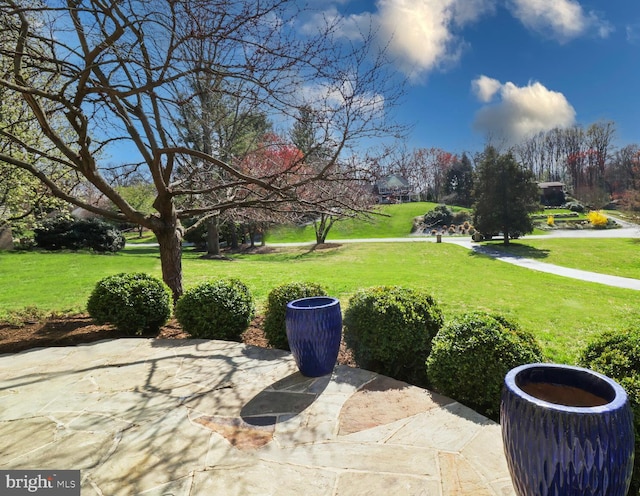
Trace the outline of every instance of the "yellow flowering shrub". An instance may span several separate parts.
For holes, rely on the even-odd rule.
[[[601,228],[606,227],[608,221],[608,217],[599,211],[591,211],[587,214],[587,218],[594,228]]]
[[[554,217],[553,215],[549,215],[547,219],[547,225],[551,227],[554,227],[555,225]]]

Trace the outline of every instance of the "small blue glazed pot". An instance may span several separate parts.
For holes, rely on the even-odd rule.
[[[318,296],[298,299],[287,303],[285,320],[286,324],[286,332],[290,348],[300,372],[304,375],[310,377],[318,377],[331,373],[336,363],[340,345],[342,330],[342,317],[339,300],[331,297]]]
[[[537,363],[524,365],[513,369],[506,375],[502,395],[500,418],[505,454],[516,493],[520,496],[541,496],[552,495],[575,496],[625,496],[629,487],[633,468],[634,446],[633,418],[626,391],[612,379],[588,369],[566,365]]]

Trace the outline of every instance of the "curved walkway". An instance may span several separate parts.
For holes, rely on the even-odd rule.
[[[470,246],[469,248],[475,251],[495,258],[495,259],[529,269],[584,281],[590,282],[628,289],[640,290],[640,280],[636,279],[610,275],[570,268],[509,254],[496,250],[489,246]]]
[[[514,496],[503,451],[499,425],[448,398],[360,369],[337,365],[332,374],[317,379],[300,376],[290,353],[222,341],[184,340],[118,339],[78,346],[43,349],[0,356],[0,469],[79,470],[83,496],[175,495],[180,496],[264,496],[437,495]]]
[[[634,290],[640,290],[640,279],[616,276],[561,266],[502,252],[493,248],[489,245],[482,245],[475,243],[468,239],[464,240],[448,239],[443,238],[443,241],[453,243],[492,257],[498,260],[533,270],[594,283]],[[624,226],[620,229],[600,230],[556,230],[544,235],[528,235],[522,239],[577,238],[581,239],[628,238],[640,238],[640,226],[622,221],[618,221]]]

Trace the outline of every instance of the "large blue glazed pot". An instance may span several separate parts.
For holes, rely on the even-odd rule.
[[[506,375],[502,395],[500,418],[505,454],[516,493],[520,496],[544,496],[548,495],[577,496],[623,496],[627,494],[633,469],[634,439],[632,412],[624,389],[610,378],[584,368],[555,364],[527,364],[513,369]]]
[[[336,363],[340,345],[342,330],[342,317],[339,300],[331,297],[318,296],[298,299],[287,303],[285,322],[289,346],[299,369],[302,374],[309,377],[318,377],[331,373]]]

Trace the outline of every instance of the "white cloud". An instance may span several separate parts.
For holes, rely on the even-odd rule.
[[[498,80],[482,75],[477,79],[472,82],[472,89],[480,101],[486,103],[492,100],[496,93],[501,89],[502,85]]]
[[[464,25],[479,20],[484,15],[494,13],[496,6],[496,0],[458,0],[451,2],[453,13],[453,17],[457,25]]]
[[[454,32],[455,28],[476,20],[484,13],[494,8],[494,0],[379,0],[377,3],[378,11],[375,17],[379,23],[381,38],[390,39],[389,50],[396,57],[401,70],[414,80],[424,73],[457,61],[461,54],[462,42]]]
[[[370,30],[377,34],[377,42],[381,47],[385,47],[394,58],[398,68],[412,80],[416,81],[429,72],[439,69],[444,69],[458,62],[465,48],[465,41],[459,34],[464,27],[486,16],[494,13],[498,4],[506,5],[513,15],[529,29],[561,42],[565,42],[590,32],[605,38],[613,31],[612,26],[593,12],[585,12],[578,0],[375,0],[376,11],[343,15],[337,6],[346,0],[333,0],[330,4],[307,20],[301,31],[308,33],[317,33],[319,28],[331,23],[334,27],[335,36],[357,41]]]
[[[377,41],[381,47],[386,47],[395,60],[400,70],[412,79],[417,79],[427,72],[457,62],[462,52],[464,41],[454,32],[459,28],[477,20],[483,15],[494,10],[496,0],[376,0],[376,12],[365,12],[343,16],[335,5],[330,6],[312,16],[301,28],[302,32],[307,34],[316,33],[328,23],[335,26],[334,32],[336,36],[352,40],[361,39],[362,33],[368,33],[370,28],[377,33]]]
[[[562,93],[550,90],[538,82],[530,82],[527,86],[519,87],[511,82],[502,84],[497,80],[482,76],[472,82],[472,88],[482,103],[488,101],[486,97],[493,90],[492,97],[499,93],[499,100],[493,104],[486,105],[477,112],[474,124],[475,129],[488,135],[503,140],[508,145],[513,145],[541,131],[547,131],[557,127],[568,127],[574,124],[576,112]],[[495,83],[499,84],[498,90],[494,90]]]
[[[513,15],[521,21],[527,28],[562,42],[566,42],[592,30],[605,39],[613,31],[613,27],[606,21],[599,18],[597,14],[593,12],[586,13],[578,1],[574,0],[509,0],[507,4]]]

